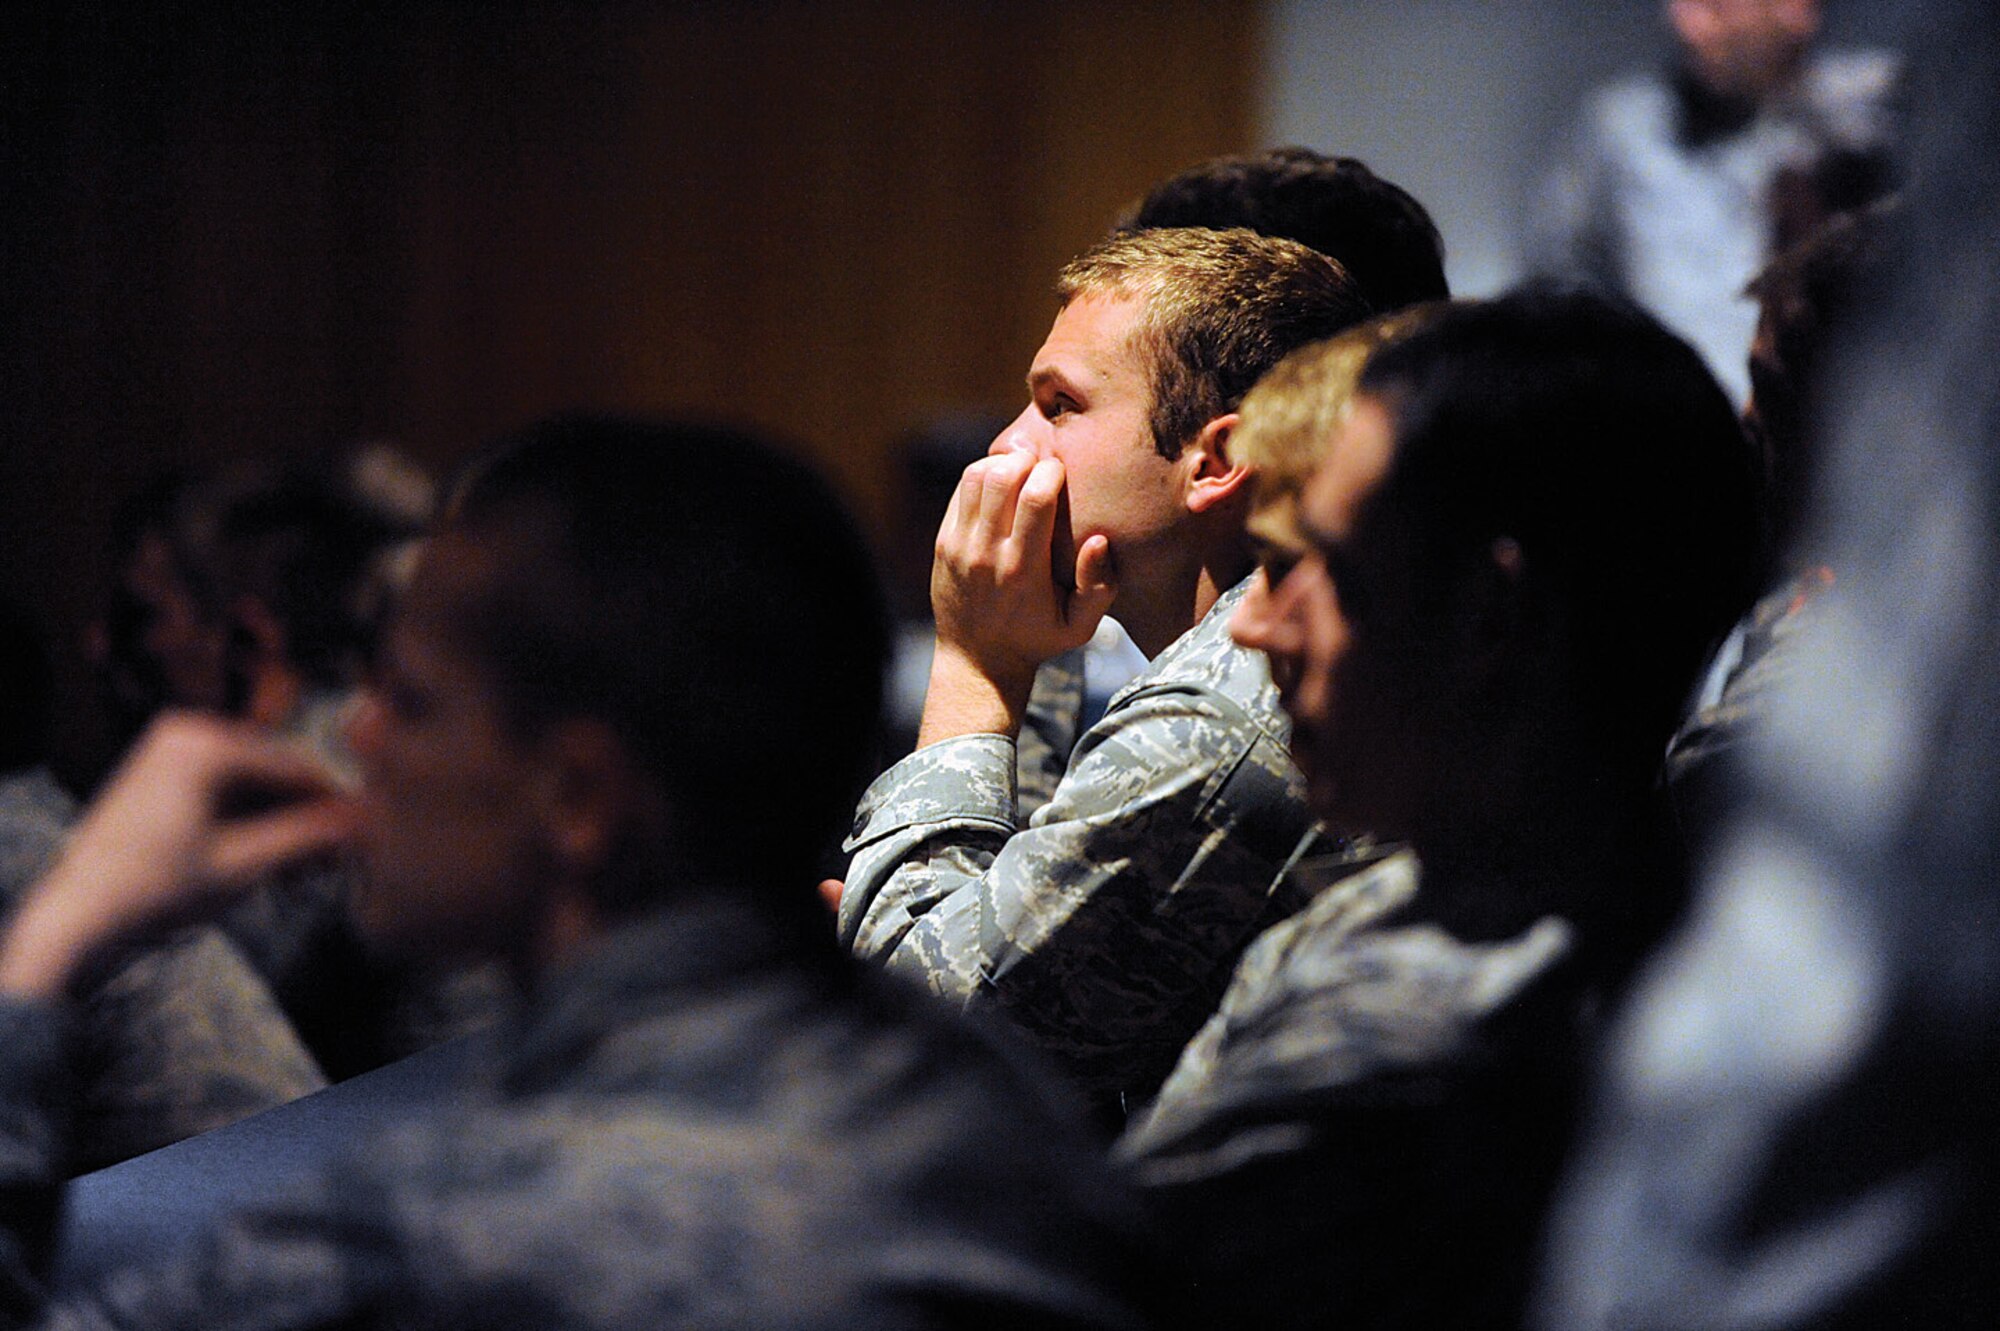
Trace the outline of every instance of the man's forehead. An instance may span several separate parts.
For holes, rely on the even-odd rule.
[[[1365,502],[1376,492],[1387,475],[1395,453],[1392,418],[1379,399],[1365,394],[1355,397],[1352,410],[1335,426],[1326,456],[1307,483],[1301,497],[1297,519],[1310,539],[1319,543],[1342,540],[1353,534]]]
[[[1145,304],[1143,297],[1115,291],[1088,291],[1079,294],[1059,311],[1048,335],[1034,359],[1028,378],[1031,389],[1048,380],[1067,380],[1078,387],[1088,387],[1135,368],[1134,342],[1144,322]]]

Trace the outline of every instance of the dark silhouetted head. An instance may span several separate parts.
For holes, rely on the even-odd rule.
[[[668,814],[663,851],[681,871],[733,883],[782,883],[811,901],[806,875],[854,802],[877,726],[887,639],[886,617],[871,557],[842,504],[810,469],[746,434],[725,428],[579,416],[551,419],[499,448],[469,471],[450,504],[440,534],[480,550],[484,570],[451,610],[452,628],[510,723],[523,730],[574,717],[602,722],[661,795]],[[664,884],[612,879],[602,885],[612,909],[631,906],[618,895],[660,893]]]
[[[1121,230],[1164,227],[1247,228],[1261,234],[1290,239],[1335,258],[1347,271],[1374,313],[1448,297],[1442,238],[1426,209],[1404,189],[1378,176],[1358,159],[1326,155],[1303,147],[1280,147],[1263,153],[1221,157],[1197,164],[1156,185],[1119,225]]]
[[[1442,308],[1406,338],[1380,348],[1363,371],[1360,390],[1386,404],[1393,426],[1396,452],[1379,500],[1403,516],[1429,572],[1418,584],[1448,588],[1456,570],[1484,561],[1499,540],[1515,546],[1541,600],[1559,616],[1566,695],[1584,711],[1605,745],[1641,771],[1658,762],[1703,661],[1755,595],[1757,531],[1755,464],[1735,414],[1696,352],[1638,309],[1594,294],[1530,288],[1493,300]]]

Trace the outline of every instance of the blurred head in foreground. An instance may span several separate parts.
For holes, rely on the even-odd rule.
[[[1298,504],[1300,556],[1265,597],[1246,604],[1234,625],[1238,640],[1270,655],[1317,813],[1342,826],[1422,843],[1519,835],[1524,808],[1557,796],[1625,806],[1644,797],[1698,668],[1750,597],[1756,532],[1753,464],[1729,404],[1694,352],[1641,312],[1591,295],[1530,289],[1490,301],[1432,308],[1411,332],[1374,350]],[[1314,375],[1281,370],[1271,384],[1312,394]]]
[[[424,551],[350,735],[364,771],[363,849],[373,871],[354,908],[371,935],[416,950],[509,952],[532,972],[567,940],[681,893],[721,889],[759,894],[776,911],[818,921],[810,879],[816,856],[852,802],[875,726],[887,632],[871,560],[841,505],[815,475],[755,439],[724,429],[580,417],[551,420],[499,448],[470,471]],[[784,791],[782,814],[773,816],[772,790]]]

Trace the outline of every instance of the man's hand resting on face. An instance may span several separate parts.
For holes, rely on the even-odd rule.
[[[1113,601],[1116,590],[1108,539],[1092,534],[1077,550],[1073,568],[1055,569],[1052,562],[1065,477],[1061,462],[1015,450],[980,460],[966,469],[939,531],[930,587],[938,639],[918,743],[925,744],[970,733],[1017,734],[1037,670],[1046,660],[1087,642]]]
[[[296,747],[240,724],[192,715],[168,715],[150,726],[76,828],[55,865],[30,889],[0,937],[0,991],[36,998],[57,998],[97,955],[151,927],[198,916],[280,865],[340,846],[351,838],[356,820],[355,804],[339,792],[326,768]]]

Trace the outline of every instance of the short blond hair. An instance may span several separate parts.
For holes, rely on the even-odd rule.
[[[1253,535],[1271,544],[1288,545],[1296,540],[1294,512],[1307,481],[1324,459],[1332,433],[1352,412],[1356,389],[1373,353],[1426,325],[1445,302],[1413,307],[1376,318],[1288,354],[1248,392],[1241,405],[1242,420],[1230,439],[1234,459],[1255,469],[1256,485],[1251,522]]]
[[[1134,297],[1144,302],[1144,314],[1134,336],[1152,361],[1152,403],[1148,418],[1159,454],[1173,459],[1209,420],[1236,409],[1253,384],[1288,352],[1354,325],[1371,313],[1355,282],[1336,261],[1301,244],[1239,229],[1168,228],[1119,234],[1102,241],[1066,265],[1056,282],[1062,306],[1086,295]]]

